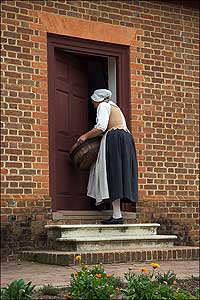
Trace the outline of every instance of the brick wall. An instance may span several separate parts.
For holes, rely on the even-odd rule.
[[[3,1],[1,3],[2,23],[2,65],[1,69],[2,99],[2,155],[1,159],[2,169],[2,211],[3,243],[7,252],[12,256],[13,248],[18,249],[22,240],[26,241],[24,247],[46,243],[42,225],[51,217],[51,200],[49,196],[48,129],[47,59],[46,48],[46,33],[40,27],[42,22],[37,12],[76,18],[104,24],[108,23],[123,27],[139,29],[136,38],[135,54],[131,56],[131,129],[136,141],[139,167],[139,180],[140,200],[138,206],[138,217],[140,221],[162,220],[163,231],[171,221],[175,226],[188,226],[184,242],[194,243],[197,238],[198,212],[196,206],[198,199],[198,88],[199,39],[198,10],[194,2],[182,1],[74,1],[57,0],[45,1],[30,0]]]
[[[168,234],[177,235],[176,245],[198,245],[199,241],[199,202],[194,200],[173,199],[173,197],[170,199],[156,199],[153,197],[148,199],[148,201],[140,201],[137,210],[138,220],[141,222],[148,222],[149,219],[152,222],[158,223],[161,225],[157,232],[160,234]]]

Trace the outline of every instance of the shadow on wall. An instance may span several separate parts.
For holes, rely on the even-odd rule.
[[[169,202],[163,201],[163,202],[151,201],[138,201],[137,208],[137,218],[140,223],[153,223],[155,222],[160,224],[158,231],[159,234],[177,235],[176,245],[186,246],[194,246],[198,245],[199,241],[199,231],[198,206],[198,201],[189,202],[183,201]],[[187,215],[189,210],[190,212],[191,217]],[[184,216],[182,219],[179,214],[183,214]],[[191,216],[195,215],[195,217]]]
[[[158,229],[158,234],[163,234],[176,235],[177,237],[177,239],[174,244],[179,246],[182,245],[182,246],[186,245],[190,245],[190,246],[194,245],[194,243],[189,236],[189,232],[188,227],[184,224],[177,223],[175,220],[165,219],[161,218],[155,219],[154,220],[155,222],[160,224],[160,226]]]
[[[2,224],[1,229],[1,253],[2,257],[8,256],[7,258],[14,256],[20,252],[18,251],[36,248],[41,249],[45,248],[47,244],[47,235],[44,226],[47,222],[34,221],[32,216],[26,216],[25,221],[21,222],[13,220],[9,223],[5,224]]]

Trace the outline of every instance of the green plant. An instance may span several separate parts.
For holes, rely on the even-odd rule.
[[[161,283],[166,283],[170,285],[176,284],[177,278],[175,273],[169,270],[167,273],[161,274],[159,273],[155,275],[156,280],[160,283],[163,284]]]
[[[59,294],[59,289],[55,287],[54,287],[50,284],[46,285],[45,285],[40,289],[43,294],[46,295],[50,295],[55,296]]]
[[[196,288],[195,291],[195,295],[197,299],[200,299],[200,289],[198,288]]]
[[[172,296],[173,297],[168,299],[177,300],[195,300],[199,299],[195,296],[191,295],[191,293],[188,293],[190,292],[177,288],[179,289],[175,289],[177,290],[173,292]]]
[[[115,296],[120,289],[118,287],[119,280],[112,275],[106,273],[101,265],[97,265],[91,268],[90,270],[88,266],[83,266],[79,272],[72,273],[70,279],[70,286],[68,290],[67,299],[93,300],[104,300],[110,299]]]
[[[31,286],[32,282],[29,282],[26,284],[23,279],[19,279],[19,280],[12,281],[6,288],[1,288],[1,300],[27,300],[31,299],[33,288],[34,290],[35,286]]]
[[[169,300],[168,296],[172,289],[172,286],[162,285],[152,279],[152,274],[135,274],[132,272],[128,272],[130,273],[125,273],[125,277],[128,283],[128,284],[127,288],[122,290],[122,293],[124,293],[124,299],[129,300]]]
[[[122,289],[122,293],[124,294],[124,300],[197,300],[197,297],[186,291],[182,289],[176,287],[176,274],[170,271],[162,275],[160,274],[155,274],[155,270],[160,265],[156,264],[150,264],[154,268],[151,272],[146,268],[141,268],[141,274],[137,274],[132,271],[132,268],[129,268],[129,272],[125,273],[125,278],[127,281],[127,289]]]

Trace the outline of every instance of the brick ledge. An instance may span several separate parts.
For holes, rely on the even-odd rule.
[[[150,249],[138,249],[119,251],[120,250],[108,251],[73,252],[57,251],[40,250],[28,251],[22,251],[18,257],[22,260],[42,263],[69,266],[76,265],[76,261],[75,259],[76,255],[80,254],[82,258],[81,261],[84,264],[94,264],[101,263],[105,264],[114,263],[130,263],[134,261],[138,261],[142,262],[151,261],[186,260],[186,261],[199,259],[199,247],[183,246],[185,247],[176,247],[157,249],[152,248]]]

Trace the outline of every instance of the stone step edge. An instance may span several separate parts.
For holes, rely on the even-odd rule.
[[[46,251],[44,250],[22,251],[18,257],[22,260],[41,263],[69,266],[77,265],[76,256],[81,254],[81,263],[84,264],[92,265],[100,263],[104,264],[117,263],[127,263],[151,261],[164,261],[183,260],[187,261],[192,260],[199,260],[199,247],[184,246],[184,247],[179,246],[175,247],[158,249],[150,248],[152,249],[135,249],[130,251],[124,250],[116,251],[118,250],[108,251],[101,251],[79,252],[57,251]]]
[[[138,240],[136,241],[151,240],[173,240],[177,239],[177,236],[173,235],[155,235],[151,234],[153,235],[139,236],[113,236],[103,237],[91,236],[83,237],[71,238],[64,237],[56,238],[56,241],[69,242],[100,242],[105,241],[103,242],[110,241],[131,241]]]
[[[146,228],[153,227],[160,227],[160,224],[156,223],[136,223],[134,224],[125,224],[111,225],[93,224],[78,224],[74,225],[56,224],[45,225],[45,228],[48,229],[56,228],[65,229],[76,229],[76,228],[80,229],[91,228],[95,229],[96,228],[107,228],[111,229],[114,228],[114,229],[126,227],[143,227],[141,228],[146,227]]]

